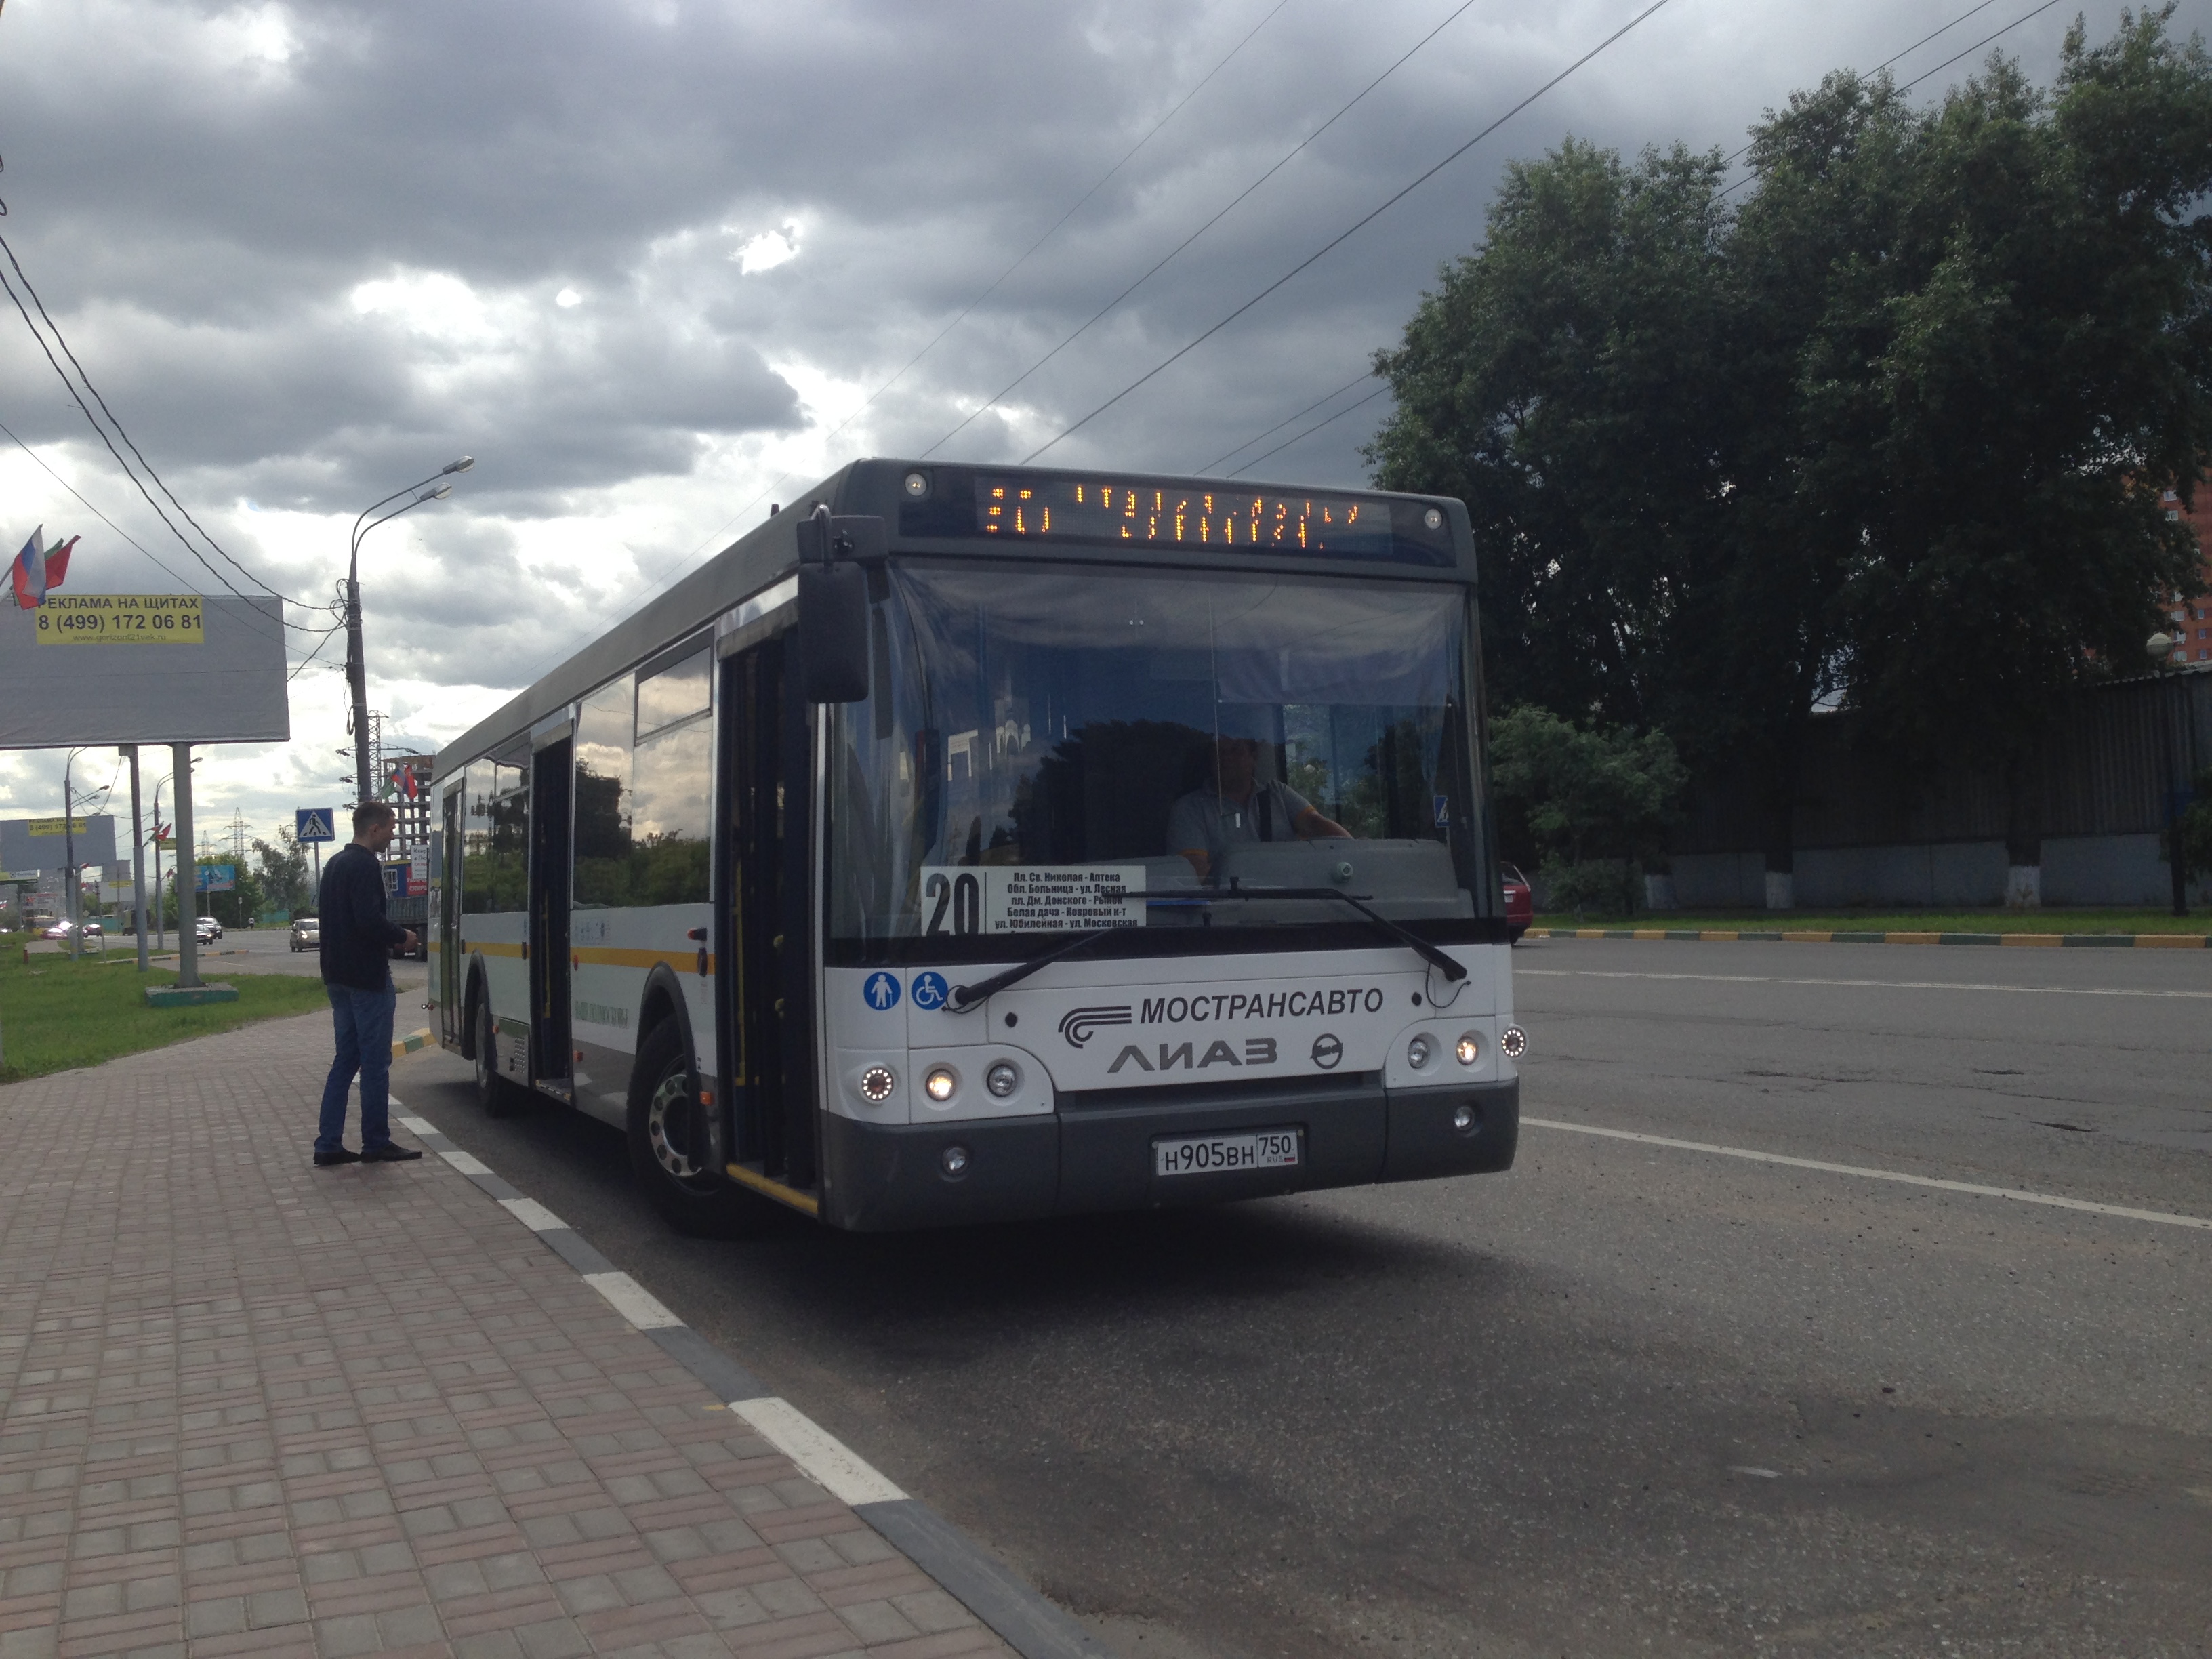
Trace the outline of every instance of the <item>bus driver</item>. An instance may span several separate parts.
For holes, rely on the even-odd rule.
[[[1169,820],[1168,846],[1189,860],[1200,880],[1207,879],[1214,860],[1229,843],[1350,837],[1351,831],[1330,819],[1279,780],[1258,783],[1259,738],[1224,734],[1214,739],[1215,786],[1197,788],[1176,799]]]

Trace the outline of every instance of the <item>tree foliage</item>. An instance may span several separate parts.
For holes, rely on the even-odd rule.
[[[1509,852],[1539,868],[1554,908],[1632,909],[1632,883],[1639,866],[1657,858],[1677,810],[1686,776],[1672,743],[1662,732],[1580,726],[1534,706],[1522,706],[1499,715],[1491,725],[1492,781],[1502,834]]]
[[[2069,686],[2137,670],[2162,595],[2197,591],[2195,546],[2158,508],[2161,488],[2192,492],[2212,443],[2212,64],[2199,41],[2169,38],[2170,8],[2124,17],[2112,40],[2094,47],[2076,24],[2052,88],[2037,89],[2001,57],[1933,107],[1916,107],[1885,77],[1836,73],[1753,129],[1754,188],[1731,198],[1718,154],[1650,150],[1632,162],[1578,141],[1508,170],[1479,249],[1443,271],[1395,349],[1377,355],[1398,405],[1368,453],[1378,483],[1465,499],[1478,538],[1486,665],[1498,701],[1671,732],[1695,769],[1748,768],[1766,787],[1769,867],[1789,870],[1802,734],[1819,707],[1847,702],[1884,750],[1923,769],[1963,755],[2002,760],[2023,755]]]

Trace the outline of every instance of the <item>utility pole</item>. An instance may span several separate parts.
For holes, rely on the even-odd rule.
[[[81,897],[74,854],[71,769],[76,751],[72,750],[65,761],[64,777],[64,814],[65,865],[64,917],[71,925],[70,928],[70,955],[73,960],[80,960],[82,956],[80,924]]]
[[[128,760],[131,782],[132,837],[132,866],[134,896],[134,934],[137,948],[137,969],[143,974],[149,969],[149,947],[146,926],[146,893],[144,860],[144,840],[141,813],[141,785],[137,744],[124,745],[120,751]]]
[[[177,873],[179,939],[178,985],[190,989],[201,985],[197,962],[197,935],[193,922],[196,908],[194,890],[197,884],[183,880],[183,865],[194,846],[191,802],[191,744],[186,743],[173,744],[174,790],[173,803],[176,839],[179,848]]]
[[[343,587],[344,620],[347,631],[347,674],[350,692],[357,805],[374,799],[371,769],[371,722],[367,703],[365,664],[358,567],[358,549],[368,531],[423,503],[448,496],[453,489],[449,476],[468,471],[473,465],[473,457],[463,456],[442,468],[439,473],[385,498],[360,514],[351,537],[348,575]],[[371,522],[371,516],[405,495],[413,499]]]

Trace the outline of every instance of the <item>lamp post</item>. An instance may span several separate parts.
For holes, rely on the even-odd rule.
[[[358,516],[352,533],[345,595],[345,623],[348,634],[347,672],[351,694],[357,805],[372,799],[368,748],[369,740],[358,568],[358,549],[367,532],[425,502],[450,496],[452,487],[447,476],[466,471],[473,466],[473,457],[464,456],[441,468],[440,472],[372,504]],[[412,496],[404,504],[376,518],[370,517],[404,496]]]
[[[155,787],[153,816],[155,831],[153,886],[157,951],[165,949],[166,908],[161,884],[161,841],[159,834],[161,824],[160,800],[161,789],[173,781],[173,772],[157,781]],[[195,768],[199,763],[199,757],[195,757],[191,763]]]
[[[2187,876],[2182,854],[2180,816],[2183,799],[2189,790],[2188,767],[2191,756],[2183,756],[2179,765],[2179,784],[2168,782],[2165,790],[2168,860],[2171,881],[2172,914],[2179,918],[2188,915],[2186,896]],[[2168,665],[2178,641],[2161,630],[2153,634],[2146,642],[2146,650],[2154,660],[2160,680],[2160,719],[2162,753],[2160,771],[2164,772],[2176,753],[2176,729],[2170,709],[2171,698],[2167,684],[2180,684],[2179,679],[2168,674]]]

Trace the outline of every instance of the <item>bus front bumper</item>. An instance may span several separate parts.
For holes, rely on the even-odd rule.
[[[1511,1167],[1518,1137],[1518,1079],[1442,1088],[1385,1091],[1378,1080],[1323,1089],[1273,1090],[1208,1098],[1187,1091],[1119,1091],[1108,1100],[1063,1095],[1059,1109],[1048,1115],[882,1127],[825,1115],[823,1219],[854,1231],[891,1231],[1231,1200],[1335,1187],[1500,1171]],[[1156,1172],[1153,1144],[1160,1139],[1282,1128],[1299,1130],[1301,1158],[1297,1167],[1163,1176]]]

